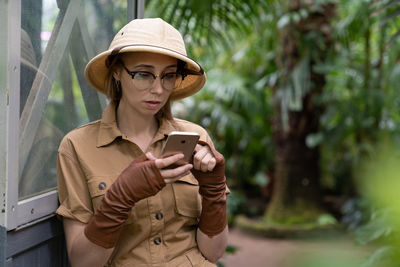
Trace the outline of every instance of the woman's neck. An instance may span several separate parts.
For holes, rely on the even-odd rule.
[[[120,104],[117,109],[117,123],[120,130],[122,134],[127,136],[131,140],[140,146],[143,151],[145,151],[150,142],[156,133],[158,129],[158,122],[154,116],[144,116],[136,112],[127,105]]]

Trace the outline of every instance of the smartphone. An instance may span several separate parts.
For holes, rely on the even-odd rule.
[[[193,152],[198,141],[200,136],[197,132],[186,132],[172,131],[168,136],[165,144],[162,151],[162,157],[165,157],[179,153],[184,153],[184,158],[177,163],[177,165],[183,165],[181,164],[191,163],[192,159]]]

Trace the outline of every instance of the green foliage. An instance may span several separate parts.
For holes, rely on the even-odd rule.
[[[320,96],[316,100],[316,104],[325,107],[321,114],[319,132],[310,134],[306,140],[309,147],[321,147],[322,184],[330,193],[353,197],[356,191],[353,181],[356,165],[374,152],[374,146],[382,138],[400,139],[400,92],[397,88],[400,81],[400,47],[395,36],[399,28],[397,11],[399,1],[336,0],[336,18],[332,21],[334,48],[323,59],[313,58],[313,53],[305,53],[312,48],[319,49],[321,37],[311,33],[303,40],[305,56],[290,75],[283,73],[275,63],[280,49],[279,31],[291,23],[295,23],[307,18],[313,10],[304,8],[293,12],[287,12],[287,1],[152,1],[147,3],[147,16],[160,16],[180,29],[189,45],[188,53],[199,61],[207,71],[207,83],[204,89],[193,97],[177,104],[181,109],[183,117],[199,123],[209,130],[217,147],[227,157],[227,173],[229,185],[234,188],[246,189],[266,186],[265,173],[273,171],[273,158],[274,154],[271,123],[273,101],[280,99],[284,106],[299,110],[302,97],[312,85],[306,83],[311,71],[326,74],[326,85]],[[353,230],[363,223],[370,214],[365,205],[352,197],[343,208],[343,221]],[[282,75],[287,75],[289,83],[288,90],[282,90],[276,95],[272,92]],[[310,70],[306,61],[313,60],[319,63]],[[316,8],[327,1],[317,1]],[[233,212],[241,209],[232,207]]]
[[[346,225],[348,230],[350,231],[354,231],[367,222],[370,216],[369,208],[365,200],[360,198],[350,198],[345,202],[341,208],[342,216],[342,220],[341,218],[342,223]]]
[[[387,26],[388,25],[392,25],[400,20],[400,2],[396,0],[378,0],[380,1],[375,1],[375,2],[372,6],[373,15],[376,16],[380,16],[381,18],[380,24],[379,26],[383,28]],[[392,45],[400,35],[400,28],[399,30],[397,26],[394,30],[390,39],[387,43],[388,46]]]
[[[151,0],[146,2],[146,16],[151,17],[157,16],[162,18],[169,22],[185,34],[186,43],[190,45],[192,42],[196,45],[210,45],[209,49],[213,48],[215,42],[229,46],[232,44],[232,39],[235,39],[238,33],[243,34],[247,34],[251,32],[254,26],[258,21],[257,15],[270,8],[277,0],[255,0],[251,1],[233,0],[204,0],[200,1],[192,0],[183,1],[177,0]]]
[[[375,146],[382,139],[400,140],[400,92],[398,88],[400,74],[399,17],[400,1],[386,0],[336,0],[336,19],[332,22],[333,28],[334,51],[329,52],[323,60],[314,58],[310,50],[319,48],[321,37],[312,32],[302,41],[303,57],[289,74],[277,68],[276,61],[280,47],[279,32],[292,23],[299,23],[310,15],[312,9],[302,8],[292,12],[287,12],[288,1],[264,1],[226,1],[149,1],[150,16],[159,15],[176,26],[184,33],[189,45],[189,54],[197,58],[207,71],[207,86],[191,100],[183,101],[186,118],[200,123],[210,131],[217,147],[227,158],[228,183],[236,188],[245,188],[250,185],[266,186],[265,172],[273,171],[272,129],[269,119],[272,115],[272,100],[280,100],[283,106],[292,110],[301,109],[302,97],[313,86],[307,83],[311,71],[326,74],[326,85],[322,93],[316,100],[316,104],[324,107],[320,122],[320,132],[310,134],[306,140],[308,146],[321,148],[322,185],[332,193],[351,197],[342,208],[343,220],[356,235],[358,244],[378,244],[380,248],[364,261],[364,266],[392,266],[392,262],[399,262],[399,230],[398,201],[399,181],[396,160],[391,160],[369,161],[372,168],[361,176],[355,166],[376,153]],[[356,266],[355,261],[336,258],[330,262],[323,256],[317,258],[299,263],[298,266]],[[243,194],[232,192],[230,212],[239,212],[244,202]],[[365,199],[353,198],[359,183],[353,184],[354,175],[365,184]],[[271,90],[282,76],[286,76],[288,83],[274,95]],[[334,217],[322,216],[319,220],[319,224],[334,223]],[[319,63],[312,69],[308,69],[310,59]],[[328,1],[315,1],[313,9]]]
[[[390,246],[383,246],[370,255],[367,259],[361,266],[362,267],[379,267],[377,266],[393,267],[398,266],[398,261],[400,253],[400,249],[396,247]]]
[[[256,173],[254,177],[254,181],[258,186],[263,187],[267,186],[271,181],[267,174],[261,171],[260,171]]]
[[[269,123],[267,119],[271,111],[266,103],[259,100],[266,99],[268,91],[253,89],[252,91],[248,86],[252,81],[246,81],[246,77],[241,77],[240,74],[231,72],[226,69],[222,72],[222,68],[212,70],[208,72],[208,84],[199,94],[194,97],[195,101],[191,100],[184,101],[187,110],[191,111],[186,114],[185,118],[199,123],[209,130],[217,147],[227,157],[227,177],[234,179],[229,182],[235,186],[241,186],[246,180],[242,179],[247,177],[249,183],[251,183],[256,174],[271,167],[272,153],[271,135],[266,135],[266,133],[271,131]]]
[[[173,109],[181,111],[176,115],[202,125],[209,131],[218,150],[222,152],[227,160],[227,174],[229,186],[233,188],[256,188],[266,181],[260,181],[260,174],[272,171],[273,161],[273,152],[271,123],[272,109],[271,105],[272,93],[269,86],[275,83],[277,78],[274,49],[276,49],[275,14],[276,8],[271,8],[275,1],[212,1],[182,1],[150,1],[146,8],[148,16],[161,16],[183,32],[188,45],[188,54],[199,60],[207,74],[207,82],[203,90],[194,96],[174,105]]]
[[[243,213],[246,208],[247,208],[245,202],[246,201],[245,197],[240,191],[232,190],[231,189],[231,193],[227,196],[227,208],[228,218],[229,216],[232,220],[233,215],[236,214]],[[230,223],[232,222],[231,220]]]
[[[362,158],[373,152],[373,148],[377,141],[386,136],[398,136],[399,132],[398,124],[399,120],[399,96],[397,88],[398,80],[398,61],[399,49],[392,45],[390,49],[386,48],[387,38],[386,34],[394,30],[397,26],[397,21],[387,22],[385,28],[381,26],[382,18],[374,13],[371,5],[372,1],[346,1],[338,1],[338,14],[335,24],[334,37],[336,41],[334,52],[331,56],[330,65],[324,67],[328,70],[327,85],[320,100],[326,108],[321,118],[321,139],[323,162],[324,178],[323,182],[334,192],[348,194],[355,191],[351,182],[355,165],[359,163]]]
[[[374,209],[368,222],[356,231],[357,241],[361,244],[367,244],[372,243],[378,245],[378,249],[373,252],[364,263],[362,267],[377,266],[396,266],[400,260],[400,202],[398,197],[398,193],[400,189],[400,183],[399,174],[400,168],[398,163],[400,159],[396,144],[389,143],[385,143],[369,160],[365,161],[360,169],[359,179],[360,189],[361,193]]]
[[[88,119],[85,106],[83,99],[81,90],[72,64],[68,60],[65,65],[61,66],[61,68],[70,68],[70,77],[66,77],[71,80],[71,84],[70,88],[62,83],[60,77],[62,74],[58,72],[57,79],[54,81],[52,89],[50,92],[44,115],[46,119],[53,123],[64,135],[74,128],[80,125],[87,123]],[[72,90],[73,102],[69,102],[63,97],[67,90]],[[70,114],[76,114],[76,118],[71,118]]]
[[[233,254],[237,251],[238,247],[230,245],[228,245],[226,249],[226,253],[231,254]]]
[[[337,224],[337,221],[332,215],[328,214],[323,214],[317,218],[317,224],[322,226],[325,225],[332,225]]]

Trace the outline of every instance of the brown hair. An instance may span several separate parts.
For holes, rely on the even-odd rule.
[[[116,80],[113,76],[113,74],[117,69],[121,67],[121,58],[123,53],[114,56],[110,56],[107,60],[108,73],[106,78],[105,91],[106,95],[115,106],[118,107],[120,100],[122,96],[122,90],[120,82]],[[158,111],[155,117],[159,121],[163,119],[172,120],[173,118],[171,110],[171,102],[169,98],[164,106]],[[178,70],[180,67],[180,60],[178,60]]]

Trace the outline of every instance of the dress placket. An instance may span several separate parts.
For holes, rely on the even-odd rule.
[[[159,192],[158,194],[150,198],[148,202],[150,220],[151,222],[151,228],[149,240],[150,254],[151,260],[153,265],[157,267],[159,263],[165,262],[165,256],[164,233],[164,225],[165,227],[164,219],[163,204],[162,206],[161,193],[163,192]]]

